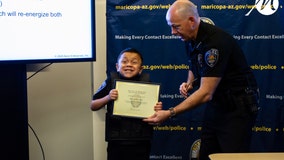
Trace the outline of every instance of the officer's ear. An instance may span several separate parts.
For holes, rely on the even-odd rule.
[[[189,22],[195,22],[196,20],[194,16],[189,16],[188,19]]]

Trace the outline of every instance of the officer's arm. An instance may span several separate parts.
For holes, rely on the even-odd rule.
[[[174,108],[174,112],[175,110],[176,114],[181,113],[187,110],[190,110],[194,108],[211,100],[216,89],[221,79],[220,77],[202,77],[199,89],[198,89],[182,102],[175,107]]]
[[[190,110],[198,106],[211,100],[216,89],[221,79],[220,77],[202,77],[201,80],[200,88],[198,89],[188,97],[182,102],[176,106],[174,107],[170,107],[169,110],[162,110],[155,112],[155,114],[145,119],[142,120],[149,123],[149,124],[153,124],[155,125],[159,124],[163,122],[170,117],[171,117],[177,114],[182,113],[188,110]]]
[[[194,81],[194,75],[192,71],[190,70],[189,69],[188,74],[187,83],[190,83]]]

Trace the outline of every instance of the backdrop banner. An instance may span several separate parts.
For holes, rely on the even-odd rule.
[[[274,0],[238,0],[230,1],[208,0],[191,0],[197,5],[200,15],[204,21],[211,23],[222,28],[232,35],[238,42],[244,51],[250,66],[253,70],[260,87],[260,102],[261,110],[256,122],[252,129],[253,135],[251,150],[253,152],[261,152],[284,151],[284,84],[282,81],[284,77],[284,10],[283,5],[284,1]],[[139,50],[143,54],[144,60],[144,72],[150,73],[152,82],[161,83],[160,101],[162,101],[164,109],[171,108],[185,99],[179,93],[179,85],[186,80],[189,67],[184,44],[177,36],[171,35],[170,27],[167,25],[165,17],[167,9],[175,0],[107,0],[107,73],[114,70],[118,55],[120,51],[128,47],[133,47]],[[183,160],[196,159],[200,144],[199,137],[200,135],[204,105],[194,110],[179,115],[170,119],[158,126],[154,126],[155,131],[150,159],[154,160],[159,159]]]

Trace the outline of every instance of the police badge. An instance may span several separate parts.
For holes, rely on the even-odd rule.
[[[205,53],[205,61],[208,66],[213,67],[215,66],[218,61],[219,55],[219,51],[216,49],[213,48],[211,49]]]
[[[198,62],[200,67],[203,67],[203,55],[202,54],[198,54],[198,58],[197,56]]]

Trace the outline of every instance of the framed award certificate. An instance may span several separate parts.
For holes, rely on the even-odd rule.
[[[134,81],[116,80],[115,83],[115,87],[118,91],[118,98],[114,102],[113,115],[124,116],[138,118],[145,118],[150,116],[154,114],[155,113],[154,108],[159,99],[160,88],[160,84],[154,83],[150,83],[138,81]]]

